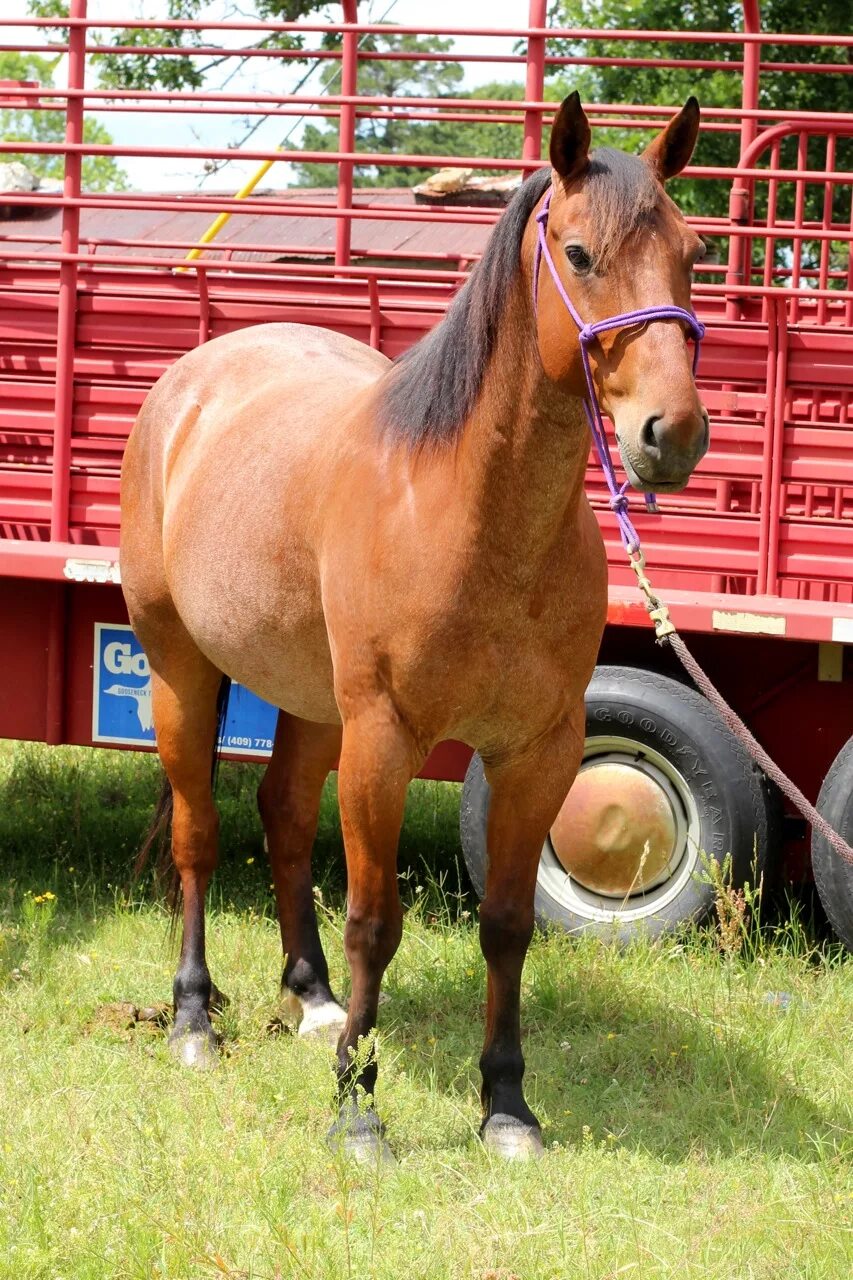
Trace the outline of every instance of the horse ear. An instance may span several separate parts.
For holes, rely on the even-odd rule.
[[[565,182],[577,177],[587,168],[591,135],[589,123],[581,105],[579,92],[575,91],[563,100],[552,125],[549,150],[551,166]]]
[[[700,122],[700,109],[697,99],[691,96],[678,114],[642,153],[642,157],[660,181],[664,182],[678,174],[690,161],[697,139]]]

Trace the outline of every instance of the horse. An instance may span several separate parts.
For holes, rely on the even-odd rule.
[[[680,491],[708,446],[708,417],[698,398],[688,344],[691,271],[702,245],[662,186],[690,160],[699,128],[699,105],[692,97],[639,157],[591,145],[588,121],[576,92],[560,104],[549,136],[550,163],[524,181],[499,218],[483,256],[437,326],[395,362],[353,338],[318,327],[269,323],[219,337],[177,359],[149,392],[131,432],[122,468],[121,578],[130,619],[150,662],[155,737],[170,793],[171,852],[184,906],[170,1046],[185,1065],[211,1066],[217,1053],[209,1012],[216,996],[205,956],[204,901],[217,858],[217,822],[211,779],[223,690],[233,678],[279,708],[273,752],[257,793],[274,883],[284,957],[282,997],[302,1018],[299,1031],[337,1036],[335,1117],[329,1137],[357,1159],[392,1159],[375,1103],[377,1064],[373,1043],[381,981],[403,935],[395,861],[407,787],[439,740],[459,739],[481,754],[491,791],[486,885],[478,931],[487,969],[481,1139],[510,1159],[542,1153],[541,1127],[524,1099],[520,1015],[520,975],[534,926],[534,891],[540,850],[580,765],[584,738],[584,698],[606,621],[607,571],[602,535],[583,488],[590,442],[583,412],[585,380],[578,328],[560,297],[561,288],[587,323],[653,304],[668,314],[600,333],[588,349],[599,405],[612,418],[624,467],[637,490]],[[336,765],[348,888],[344,943],[352,984],[346,1013],[333,993],[315,916],[310,859],[324,780]],[[542,211],[547,271],[536,243]]]

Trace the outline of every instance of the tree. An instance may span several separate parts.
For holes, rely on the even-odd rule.
[[[386,118],[358,117],[356,124],[356,151],[390,154],[515,157],[521,153],[521,125],[445,120],[437,113],[435,120],[409,120],[404,108],[388,113],[386,108],[374,108]],[[454,111],[452,97],[461,95],[485,99],[495,98],[523,100],[523,85],[490,83],[466,95],[461,86],[464,73],[458,63],[426,61],[364,61],[359,64],[358,89],[360,96],[448,98],[444,111]],[[370,36],[361,47],[372,52],[451,53],[452,40],[396,34],[391,28],[387,35]],[[412,165],[400,166],[358,166],[355,170],[356,186],[405,186],[424,180],[424,166]],[[309,124],[304,131],[302,146],[307,151],[337,150],[339,133],[336,122],[321,126]],[[328,185],[336,181],[336,171],[333,166],[309,162],[297,165],[297,185]]]
[[[64,115],[62,111],[24,107],[0,108],[0,137],[7,142],[61,142],[64,138]],[[21,80],[34,80],[47,87],[52,87],[54,61],[32,54],[0,53],[0,79]],[[109,156],[85,156],[82,163],[82,186],[92,191],[121,190],[127,187],[126,175],[115,159]],[[64,174],[64,157],[60,154],[2,154],[3,161],[20,160],[44,182],[50,180],[61,182]],[[113,141],[108,131],[99,123],[87,119],[84,126],[84,141],[96,144],[109,144]]]
[[[710,71],[687,68],[605,66],[583,68],[583,97],[596,102],[665,104],[677,108],[693,93],[703,106],[737,107],[741,105],[742,77],[739,67]],[[553,25],[571,27],[682,31],[743,29],[742,0],[555,0],[548,15]],[[853,75],[781,72],[761,74],[760,106],[832,112],[853,112]],[[770,32],[794,32],[806,25],[811,33],[839,34],[849,30],[850,0],[812,0],[805,11],[800,0],[761,0],[762,28]],[[687,213],[725,216],[732,182],[680,179],[672,184],[673,196]],[[852,51],[841,48],[768,44],[762,46],[762,62],[847,62]],[[736,166],[739,154],[739,135],[705,130],[700,137],[693,163],[705,166]],[[570,55],[649,57],[654,47],[645,42],[563,42],[559,52]],[[693,45],[674,41],[666,44],[666,59],[701,59],[739,63],[742,48],[729,44]],[[629,149],[636,148],[636,135],[624,130],[606,139]],[[794,202],[790,184],[782,184],[780,213],[789,216]],[[819,202],[823,195],[813,190],[809,198]],[[783,164],[795,156],[782,150]],[[815,155],[815,168],[823,162]]]
[[[210,73],[225,62],[229,55],[223,43],[221,55],[216,54],[200,65],[192,58],[193,47],[216,45],[216,34],[182,29],[129,29],[112,31],[109,39],[104,41],[105,54],[96,56],[100,80],[107,87],[142,89],[167,88],[175,91],[201,88]],[[338,7],[326,5],[325,0],[254,0],[250,15],[238,9],[237,14],[259,21],[270,20],[289,22],[311,15],[321,20],[333,20],[330,10]],[[199,20],[210,7],[210,0],[167,0],[166,17],[170,20]],[[298,33],[273,32],[256,42],[253,48],[302,49],[305,38]],[[68,0],[29,0],[29,12],[36,17],[68,17]],[[156,47],[187,49],[187,56],[155,55],[144,51]],[[140,54],[109,54],[108,45],[139,47]],[[234,9],[221,17],[234,16]]]

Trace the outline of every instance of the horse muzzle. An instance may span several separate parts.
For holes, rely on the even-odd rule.
[[[617,427],[616,438],[622,462],[631,485],[634,489],[644,492],[676,493],[684,489],[696,467],[708,450],[710,438],[709,418],[706,409],[701,409],[677,416],[664,413],[649,414],[637,429],[630,431]]]

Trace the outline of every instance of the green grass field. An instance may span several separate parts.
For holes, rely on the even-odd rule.
[[[797,922],[748,929],[725,954],[712,927],[662,945],[618,950],[557,935],[536,936],[525,971],[524,994],[528,1096],[543,1122],[548,1154],[535,1166],[504,1166],[476,1143],[484,974],[476,937],[476,906],[464,886],[456,830],[458,787],[414,784],[400,853],[407,924],[403,945],[387,976],[381,1016],[379,1105],[400,1164],[392,1171],[353,1169],[323,1146],[331,1105],[330,1051],[269,1030],[280,966],[279,943],[254,800],[256,768],[224,765],[220,783],[223,854],[209,916],[209,955],[214,978],[233,999],[222,1019],[223,1066],[211,1075],[185,1074],[167,1056],[164,1031],[152,1023],[128,1024],[116,1003],[150,1004],[168,999],[175,958],[166,916],[144,884],[129,891],[129,865],[157,793],[157,769],[150,757],[0,744],[0,1277],[37,1280],[169,1277],[440,1278],[450,1280],[549,1280],[561,1277],[703,1280],[846,1280],[853,1272],[853,962]],[[347,989],[341,954],[343,883],[338,822],[330,785],[318,843],[317,868],[325,937],[336,984]]]

